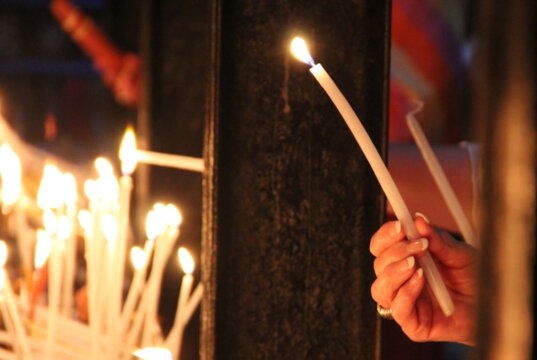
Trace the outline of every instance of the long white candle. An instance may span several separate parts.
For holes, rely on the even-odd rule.
[[[413,219],[408,209],[385,164],[355,112],[329,75],[319,63],[315,65],[302,39],[303,47],[307,55],[294,53],[299,59],[311,65],[310,71],[330,98],[338,110],[348,126],[369,163],[394,211],[395,214],[401,223],[409,240],[418,239],[420,236],[415,227]],[[454,311],[454,305],[451,299],[448,291],[436,266],[430,254],[427,251],[424,256],[420,257],[419,261],[431,288],[441,308],[446,316],[450,316]]]
[[[61,282],[62,266],[63,264],[61,251],[59,241],[57,235],[55,234],[52,240],[52,247],[49,260],[48,285],[48,312],[47,335],[45,354],[45,359],[52,359],[53,349],[56,334],[56,322],[59,311],[60,300]]]
[[[197,172],[204,172],[204,164],[203,159],[199,158],[180,155],[162,153],[142,150],[136,150],[137,157],[137,161],[141,163],[149,164],[154,165],[165,167],[169,167],[186,170]]]
[[[185,274],[182,279],[174,323],[169,335],[166,340],[166,344],[171,351],[174,359],[178,359],[180,355],[185,322],[183,320],[185,308],[192,289],[193,281],[193,276],[191,275],[194,269],[194,262],[191,256],[186,249],[181,247],[178,251],[178,256],[180,264]]]
[[[130,286],[124,306],[122,310],[120,321],[120,328],[123,333],[126,329],[128,324],[130,323],[133,312],[141,291],[145,284],[145,279],[150,258],[153,248],[154,240],[147,240],[144,246],[144,251],[143,249],[145,259],[143,263],[140,267],[137,267]]]
[[[193,275],[187,274],[183,276],[181,284],[180,293],[178,299],[178,303],[175,316],[174,324],[167,339],[166,343],[167,347],[171,350],[173,359],[177,360],[179,358],[181,351],[183,334],[185,325],[182,319],[184,315],[184,309],[191,292],[193,281]]]
[[[6,272],[3,266],[0,270],[0,276],[2,276],[4,280],[3,289],[3,294],[16,336],[17,342],[21,346],[21,351],[25,359],[31,359],[32,357],[28,341],[28,338],[22,322],[19,315],[15,300],[15,296],[12,289],[10,281]]]
[[[474,247],[478,247],[477,238],[471,225],[463,210],[461,205],[454,192],[449,182],[445,173],[442,168],[421,127],[415,118],[414,114],[421,109],[421,107],[408,114],[406,118],[407,124],[420,151],[445,201],[457,224],[465,240]]]
[[[185,305],[182,317],[183,325],[184,327],[189,322],[192,316],[198,307],[203,295],[204,287],[202,283],[199,283],[196,287],[186,305]]]

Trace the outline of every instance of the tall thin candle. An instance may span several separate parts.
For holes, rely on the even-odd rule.
[[[460,230],[465,240],[474,247],[478,247],[477,237],[456,196],[439,161],[429,143],[426,136],[414,115],[422,109],[424,103],[420,102],[417,108],[409,113],[406,118],[407,124],[416,143],[442,195]]]
[[[190,296],[193,282],[193,278],[192,273],[194,269],[194,261],[186,249],[182,247],[178,249],[178,259],[185,274],[182,279],[174,323],[166,342],[166,344],[172,352],[173,359],[178,359],[181,352],[182,340],[184,329],[186,323],[183,319],[185,314],[185,307]]]
[[[9,315],[11,319],[16,336],[17,342],[25,359],[31,359],[32,357],[26,333],[22,322],[19,315],[15,300],[15,296],[12,289],[8,276],[4,268],[5,263],[7,259],[7,246],[4,241],[0,241],[0,277],[2,277],[1,281],[3,286],[2,291]]]
[[[405,230],[407,238],[411,240],[421,237],[415,227],[413,219],[385,164],[355,112],[329,75],[320,64],[316,64],[311,56],[303,39],[295,37],[291,45],[293,53],[298,59],[311,66],[310,71],[328,95],[342,116],[373,170],[396,215]],[[441,308],[446,316],[450,316],[454,311],[454,305],[440,274],[430,254],[426,252],[419,260],[431,288]]]

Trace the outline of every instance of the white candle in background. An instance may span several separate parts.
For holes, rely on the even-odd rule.
[[[196,287],[188,301],[185,306],[183,310],[183,314],[181,317],[184,327],[188,323],[199,305],[202,299],[204,288],[203,284],[199,283]]]
[[[342,116],[369,163],[396,215],[402,225],[409,240],[418,239],[420,236],[415,227],[413,219],[385,164],[358,117],[332,79],[320,64],[315,64],[303,39],[295,37],[291,45],[293,54],[304,63],[311,65],[310,71],[330,98]],[[454,305],[441,276],[430,254],[426,252],[419,260],[429,284],[442,310],[446,316],[450,316],[454,311]]]
[[[69,234],[66,240],[65,247],[65,266],[64,279],[62,293],[62,314],[70,315],[74,307],[74,286],[76,271],[76,256],[77,250],[76,245],[76,230],[75,232],[76,218],[77,186],[76,181],[73,175],[69,173],[65,173],[63,176],[63,186],[64,202],[66,209],[66,215],[70,225],[69,228]]]
[[[128,325],[132,319],[134,309],[140,294],[144,287],[148,264],[154,245],[154,240],[150,240],[148,239],[145,244],[143,250],[139,247],[134,246],[131,250],[131,259],[135,270],[133,278],[131,282],[126,300],[121,314],[120,327],[122,334],[126,331]]]
[[[20,318],[14,295],[9,278],[4,268],[4,266],[7,260],[8,252],[6,243],[2,240],[0,240],[0,276],[3,280],[0,280],[2,287],[0,290],[2,292],[10,319],[12,323],[15,334],[17,344],[19,345],[24,359],[32,359],[32,356],[27,336],[21,318]]]
[[[16,236],[18,248],[22,261],[22,265],[25,282],[26,290],[30,291],[32,282],[31,273],[32,272],[31,265],[31,244],[29,236],[29,231],[26,216],[22,207],[22,170],[20,160],[18,156],[9,145],[4,143],[0,147],[0,177],[2,178],[1,195],[3,211],[10,207],[14,213],[16,220]]]
[[[181,353],[182,339],[186,322],[184,321],[185,309],[188,299],[190,296],[193,282],[194,260],[185,248],[181,247],[178,251],[178,260],[185,274],[182,279],[173,326],[166,340],[166,344],[172,353],[173,359],[178,359]]]
[[[119,181],[119,205],[118,220],[119,230],[117,243],[116,262],[115,294],[114,295],[114,315],[118,327],[117,331],[120,331],[120,323],[124,276],[126,259],[126,252],[128,240],[131,194],[133,187],[133,183],[131,175],[136,166],[136,149],[135,136],[132,129],[128,128],[122,140],[119,152],[119,158],[121,161],[121,167],[122,175]]]
[[[149,164],[164,167],[168,167],[180,169],[197,172],[204,172],[204,164],[203,159],[194,157],[179,155],[162,153],[143,150],[136,150],[137,157],[137,161],[141,163]]]
[[[61,246],[57,231],[51,234],[51,230],[47,229],[46,230],[51,236],[51,251],[48,264],[48,315],[47,332],[45,352],[45,359],[49,359],[53,358],[54,345],[56,334],[56,321],[59,314],[60,300],[62,269],[63,266]]]
[[[146,286],[138,305],[135,310],[132,325],[129,329],[126,339],[126,346],[127,350],[131,349],[136,345],[142,330],[146,331],[143,327],[144,321],[148,315],[148,309],[153,295],[152,293],[153,285],[156,275],[157,258],[160,257],[160,252],[156,251],[162,247],[157,248],[164,239],[162,238],[167,227],[165,216],[155,210],[156,205],[153,209],[148,212],[146,219],[146,231],[148,239],[154,239],[155,244],[153,245],[155,249],[152,261],[152,270]],[[129,320],[125,318],[127,323]]]
[[[477,237],[454,192],[445,173],[442,168],[439,161],[429,143],[421,127],[415,118],[415,114],[421,110],[423,106],[423,102],[419,102],[417,108],[408,114],[406,118],[407,124],[416,143],[443,197],[459,228],[466,242],[477,248],[478,246]]]

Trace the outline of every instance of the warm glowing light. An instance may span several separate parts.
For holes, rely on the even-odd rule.
[[[312,66],[316,65],[315,64],[314,61],[309,52],[306,43],[303,38],[298,37],[296,37],[292,40],[291,45],[291,51],[294,56],[299,60],[303,62]]]
[[[113,175],[113,167],[109,160],[103,157],[99,157],[95,159],[94,164],[98,174],[102,177]]]
[[[4,240],[0,240],[0,267],[3,267],[6,263],[7,262],[8,250],[7,245]]]
[[[89,211],[85,209],[83,209],[78,212],[78,220],[80,225],[85,232],[89,232],[91,230],[93,223],[92,217]]]
[[[147,259],[146,255],[144,251],[141,247],[137,246],[133,246],[131,249],[130,253],[130,257],[134,267],[136,270],[140,270],[144,265]]]
[[[130,175],[134,170],[136,166],[136,141],[134,132],[132,128],[128,127],[125,133],[120,147],[119,154],[119,158],[121,161],[121,167],[123,175]]]
[[[58,229],[58,220],[56,216],[52,210],[48,209],[46,209],[43,213],[43,222],[44,228],[47,233],[47,234],[52,235],[56,233]]]
[[[44,167],[43,175],[38,192],[37,198],[37,202],[38,206],[42,209],[59,208],[62,204],[62,179],[63,175],[54,165],[48,164]]]
[[[86,196],[89,200],[93,202],[97,201],[99,194],[97,187],[97,183],[94,179],[89,179],[84,182],[84,189]]]
[[[159,235],[163,234],[166,229],[166,225],[165,218],[160,214],[158,214],[154,209],[149,211],[146,217],[146,234],[148,239],[152,240],[156,239]]]
[[[165,348],[153,347],[145,347],[147,348],[140,349],[133,352],[133,355],[137,358],[143,360],[171,360],[172,356],[171,351]]]
[[[34,265],[36,269],[41,269],[45,263],[50,253],[52,245],[49,235],[44,230],[40,229],[37,232],[37,240],[36,244],[34,261]]]
[[[104,214],[102,218],[102,228],[103,234],[105,238],[109,243],[113,243],[117,238],[118,230],[118,226],[117,221],[115,217],[109,214]]]
[[[179,227],[182,222],[182,216],[180,212],[176,206],[172,204],[168,204],[166,207],[166,217],[168,226],[173,227]]]
[[[0,148],[0,176],[2,179],[2,188],[1,197],[4,204],[9,206],[16,202],[21,192],[21,165],[19,157],[17,155],[8,144],[3,144]]]
[[[64,202],[67,206],[72,207],[76,204],[77,196],[77,186],[76,181],[74,177],[71,173],[64,173],[62,177],[62,185],[63,189],[62,193]]]
[[[97,187],[99,191],[99,195],[104,199],[113,202],[117,201],[119,198],[119,185],[116,177],[112,175],[106,175],[104,176],[100,176],[97,180]]]
[[[0,273],[0,293],[3,290],[5,282],[5,273]]]
[[[90,190],[93,194],[89,195],[86,188],[86,193],[90,200],[94,200],[99,197],[101,197],[106,200],[113,202],[119,200],[119,185],[114,173],[112,164],[106,159],[102,157],[98,157],[94,162],[97,172],[100,175],[96,181],[95,190],[95,194],[91,188]]]
[[[64,215],[63,215],[58,218],[57,227],[57,231],[58,239],[61,241],[66,241],[69,237],[71,235],[72,227],[72,223],[68,217]]]
[[[183,247],[180,247],[178,251],[178,258],[181,266],[183,270],[186,274],[192,274],[194,270],[195,265],[192,257],[188,251]]]

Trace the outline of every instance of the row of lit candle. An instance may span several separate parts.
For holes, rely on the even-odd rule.
[[[166,339],[156,339],[151,332],[157,325],[157,307],[164,267],[179,235],[181,215],[175,206],[158,204],[149,212],[147,224],[148,240],[145,247],[143,265],[137,264],[125,303],[121,301],[129,230],[130,196],[133,187],[130,175],[139,161],[194,171],[203,171],[202,159],[137,150],[133,131],[128,129],[122,143],[120,154],[123,175],[117,180],[111,163],[100,157],[94,162],[98,178],[86,180],[84,187],[89,209],[76,209],[81,202],[78,198],[76,180],[68,173],[63,173],[50,163],[45,166],[36,201],[43,212],[43,228],[32,232],[25,226],[18,226],[17,242],[25,269],[33,269],[34,274],[19,298],[6,290],[11,288],[2,283],[4,293],[12,294],[13,302],[7,301],[6,295],[1,298],[2,314],[7,324],[13,351],[29,359],[32,354],[28,342],[32,343],[32,349],[38,346],[45,358],[56,358],[67,351],[59,345],[66,336],[66,323],[73,315],[74,278],[76,267],[76,235],[81,232],[85,240],[86,278],[89,324],[83,326],[86,336],[73,328],[69,328],[68,334],[79,334],[77,343],[87,346],[81,351],[93,358],[124,358],[141,346],[147,347],[157,344],[164,344],[170,347],[169,354],[178,357],[183,329],[199,304],[203,290],[201,283],[191,295],[194,262],[183,247],[179,251],[185,271],[181,287],[173,330]],[[2,206],[5,214],[17,206],[21,192],[21,166],[17,156],[7,144],[0,146],[0,174],[2,178]],[[43,276],[44,268],[49,290],[45,317],[38,302],[39,296],[35,291],[44,291],[38,284]],[[138,333],[133,333],[129,325],[137,318],[143,319]],[[15,307],[7,305],[18,302],[28,313],[19,313]],[[133,263],[140,249],[135,246],[132,250]],[[38,333],[44,334],[37,343],[32,337]],[[146,280],[150,259],[152,259],[151,272]],[[31,265],[32,252],[35,260]],[[32,293],[25,297],[24,291]],[[34,332],[26,333],[28,327]],[[164,226],[161,220],[168,219]],[[154,247],[156,253],[151,256]]]

